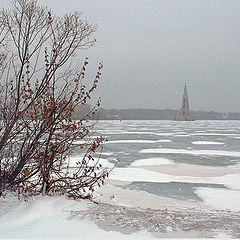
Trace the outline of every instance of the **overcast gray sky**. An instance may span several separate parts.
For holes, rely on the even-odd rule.
[[[187,82],[191,110],[207,110],[240,112],[240,0],[94,0],[40,0],[41,4],[49,6],[57,14],[73,11],[81,11],[88,20],[93,23],[98,23],[99,28],[96,37],[98,41],[97,45],[89,51],[82,53],[90,57],[92,68],[96,68],[96,62],[104,61],[104,68],[102,80],[97,93],[103,100],[103,108],[148,108],[161,109],[166,108],[179,109],[185,81]],[[1,0],[4,6],[9,0]]]

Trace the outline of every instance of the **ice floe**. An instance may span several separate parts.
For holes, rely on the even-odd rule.
[[[126,181],[130,182],[135,181],[157,182],[170,182],[171,180],[171,176],[166,174],[162,174],[157,172],[152,171],[139,168],[114,168],[110,175],[110,179],[122,181]]]
[[[135,140],[117,140],[107,141],[106,144],[110,144],[123,143],[128,143],[126,144],[131,143],[155,143],[159,141],[149,140],[145,140],[137,139]]]
[[[192,142],[192,144],[197,145],[222,145],[225,143],[219,142],[205,141],[196,141]]]
[[[169,154],[183,154],[200,155],[206,155],[221,156],[225,156],[240,157],[240,152],[229,151],[215,150],[196,150],[178,149],[162,148],[159,148],[155,149],[144,149],[139,152],[142,153],[152,153]]]
[[[174,137],[190,137],[190,135],[188,134],[176,134],[178,135],[174,135]]]
[[[120,144],[125,143],[123,144],[128,143],[152,143],[165,142],[167,143],[172,141],[167,139],[157,140],[148,140],[138,139],[134,139],[130,140],[128,139],[126,140],[115,140],[107,141],[106,144],[111,144],[122,143]]]
[[[172,142],[172,140],[166,139],[162,139],[157,141],[158,142],[167,143]]]
[[[232,189],[240,189],[240,184],[239,180],[240,178],[240,174],[229,174],[218,177],[200,177],[182,176],[178,176],[165,174],[158,172],[140,168],[136,168],[132,167],[133,168],[115,168],[110,175],[110,179],[122,181],[135,182],[178,182],[195,183],[218,184],[222,184]]]
[[[130,165],[133,166],[157,166],[167,164],[173,164],[174,162],[174,161],[164,158],[149,158],[147,159],[143,159],[135,161]]]
[[[124,135],[122,134],[127,135],[149,135],[166,136],[172,136],[176,133],[172,132],[158,132],[142,131],[131,131],[117,130],[113,131],[115,130],[110,131],[108,130],[100,130],[97,132],[99,132],[106,135]]]
[[[235,136],[238,134],[226,133],[193,133],[190,135],[195,136]]]
[[[112,152],[96,152],[97,155],[107,156],[111,156],[115,154]]]
[[[228,209],[232,211],[240,211],[240,192],[239,190],[219,189],[200,187],[202,188],[197,188],[195,191],[199,197],[203,199],[204,203],[205,203],[215,208],[222,209]]]

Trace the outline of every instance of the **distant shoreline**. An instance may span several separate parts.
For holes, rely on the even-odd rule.
[[[175,120],[179,114],[179,110],[165,109],[135,109],[137,108],[129,109],[109,109],[99,108],[95,115],[93,117],[94,119],[103,120]],[[232,112],[227,113],[211,111],[190,111],[190,116],[195,120],[240,120],[240,113],[230,113]],[[74,114],[73,119],[79,119],[90,109],[78,109]]]

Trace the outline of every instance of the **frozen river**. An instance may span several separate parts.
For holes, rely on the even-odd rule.
[[[228,208],[234,211],[239,211],[238,203],[240,200],[240,121],[198,121],[188,122],[166,121],[114,121],[103,121],[99,122],[96,128],[96,135],[103,135],[109,140],[104,146],[101,158],[108,163],[119,161],[109,179],[125,182],[126,184],[121,184],[117,187],[124,189],[143,191],[163,197],[174,199],[201,203],[202,204],[207,204],[224,209]]]

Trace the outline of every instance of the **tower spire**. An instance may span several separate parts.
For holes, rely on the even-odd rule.
[[[193,120],[190,116],[189,101],[188,99],[187,86],[185,81],[184,92],[182,98],[182,105],[180,110],[180,114],[177,120],[182,121],[189,121]]]

